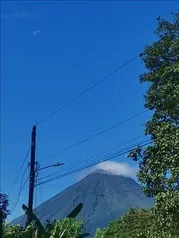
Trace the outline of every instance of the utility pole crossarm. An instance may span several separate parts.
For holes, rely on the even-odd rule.
[[[52,167],[57,167],[65,164],[63,163],[59,163],[51,165],[41,168],[37,169],[36,171],[42,170],[45,169]]]

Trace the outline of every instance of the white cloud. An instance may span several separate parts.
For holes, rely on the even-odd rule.
[[[39,34],[40,34],[40,30],[36,30],[34,31],[33,32],[33,36],[35,36]]]
[[[96,170],[103,170],[107,172],[109,172],[115,175],[119,175],[127,177],[131,177],[135,179],[136,179],[136,175],[138,170],[138,167],[135,167],[131,166],[127,163],[121,163],[113,161],[105,161],[107,162],[103,162],[99,164],[98,164],[91,168],[83,171],[79,174],[78,178],[81,179],[88,175]]]

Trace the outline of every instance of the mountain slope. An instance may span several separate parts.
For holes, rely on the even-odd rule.
[[[78,216],[78,220],[79,219],[85,220],[86,226],[86,230],[90,232],[94,232],[97,227],[104,227],[110,221],[119,217],[127,212],[131,208],[139,207],[144,208],[148,208],[152,206],[153,202],[151,199],[146,198],[144,194],[142,193],[141,186],[134,180],[132,178],[115,175],[100,170],[93,172],[77,183],[69,187],[62,192],[53,197],[37,207],[34,212],[43,223],[46,220],[56,220],[64,218],[78,203],[83,202],[83,208],[81,212]],[[24,225],[25,219],[26,217],[22,216],[10,222],[13,224],[19,224]]]

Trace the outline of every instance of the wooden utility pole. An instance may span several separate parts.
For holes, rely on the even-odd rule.
[[[36,172],[40,170],[52,167],[57,167],[65,164],[62,163],[58,163],[51,165],[38,169],[36,167],[35,155],[36,145],[36,126],[33,126],[31,136],[31,150],[30,167],[29,185],[29,193],[28,204],[29,212],[27,216],[27,223],[28,225],[31,221],[32,223],[32,217],[31,215],[33,211],[33,199],[34,195],[35,179]]]
[[[32,130],[31,139],[31,152],[30,169],[29,186],[29,194],[28,207],[31,214],[33,211],[33,201],[34,191],[35,175],[35,157],[36,141],[36,126],[33,126]],[[32,220],[32,218],[30,214],[28,214],[28,222],[29,224]]]

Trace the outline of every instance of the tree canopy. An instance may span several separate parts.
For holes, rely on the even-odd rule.
[[[9,203],[8,196],[6,194],[0,193],[0,219],[4,222],[6,219],[9,213],[8,207]]]
[[[152,119],[145,124],[145,134],[151,137],[152,144],[144,149],[138,148],[130,153],[129,157],[132,157],[135,161],[139,161],[139,166],[138,179],[144,186],[144,191],[146,195],[155,198],[155,203],[153,211],[156,216],[156,224],[161,229],[170,233],[171,236],[179,235],[179,13],[175,14],[172,14],[172,20],[170,21],[158,17],[158,26],[155,32],[157,39],[154,43],[149,46],[146,46],[141,56],[145,66],[146,72],[140,76],[140,81],[149,83],[149,87],[145,97],[145,107],[152,111],[153,113]]]
[[[9,203],[8,196],[6,194],[0,193],[0,238],[3,234],[3,224],[7,218],[7,217],[9,213],[8,207]]]
[[[153,216],[150,210],[142,209],[131,209],[127,214],[120,218],[110,223],[107,228],[102,229],[98,229],[96,233],[95,238],[130,238],[134,237],[134,238],[138,237],[143,238],[147,238],[151,232],[152,228],[152,216]]]

